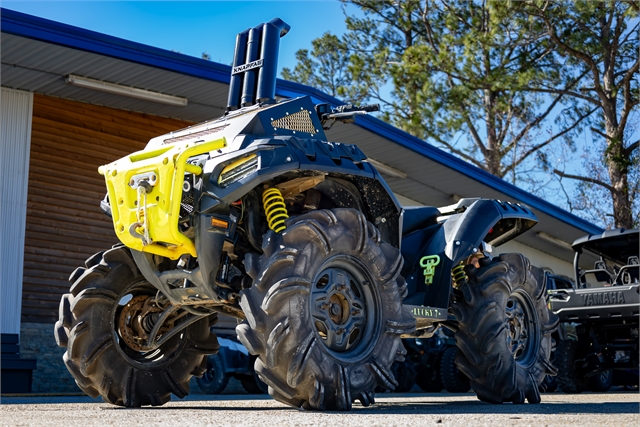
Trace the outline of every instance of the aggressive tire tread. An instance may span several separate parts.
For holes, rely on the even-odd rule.
[[[81,390],[93,397],[102,396],[105,401],[121,406],[136,407],[147,405],[160,405],[168,401],[172,393],[179,397],[185,397],[189,390],[188,382],[192,375],[201,375],[204,371],[201,366],[206,354],[215,353],[219,347],[216,337],[209,330],[210,322],[215,322],[215,315],[198,321],[185,329],[184,337],[173,356],[147,367],[144,363],[131,359],[120,346],[124,346],[115,332],[117,326],[112,323],[116,321],[120,308],[119,301],[133,288],[154,296],[158,291],[145,281],[135,264],[128,250],[121,245],[90,257],[85,264],[87,268],[80,267],[69,277],[74,281],[68,294],[63,295],[60,303],[59,316],[54,332],[59,345],[66,349],[62,359]]]
[[[318,410],[349,410],[355,398],[367,405],[373,403],[373,391],[378,384],[392,390],[397,384],[390,369],[397,356],[396,351],[402,347],[400,334],[415,330],[415,320],[401,303],[402,296],[406,291],[405,281],[399,276],[403,260],[397,249],[381,241],[379,231],[359,212],[353,209],[316,210],[287,220],[287,229],[280,234],[270,231],[263,238],[263,256],[246,258],[245,267],[254,279],[252,287],[241,292],[240,304],[247,318],[236,329],[239,338],[251,354],[256,355],[255,370],[269,387],[269,392],[276,400],[292,406]],[[367,268],[365,284],[375,298],[379,299],[375,323],[370,323],[375,334],[370,345],[358,346],[363,353],[351,353],[342,360],[327,347],[318,333],[311,312],[311,292],[324,265],[332,262],[352,262],[360,268]]]
[[[522,403],[526,400],[530,403],[540,403],[539,387],[546,374],[555,374],[555,370],[549,361],[553,342],[551,336],[558,324],[558,317],[547,308],[545,297],[545,280],[543,271],[530,265],[529,260],[520,254],[503,254],[491,260],[484,258],[480,260],[480,268],[469,265],[464,268],[470,279],[458,288],[463,298],[458,299],[452,309],[461,326],[455,336],[459,350],[456,360],[457,366],[469,379],[480,400],[493,403],[513,402]],[[528,314],[528,336],[521,359],[516,360],[509,343],[509,325],[506,314],[507,302],[515,298]],[[441,372],[445,386],[444,372]]]

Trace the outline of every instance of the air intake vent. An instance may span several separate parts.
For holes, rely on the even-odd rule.
[[[315,128],[310,116],[311,112],[308,110],[303,110],[272,121],[271,124],[275,130],[280,129],[303,132],[313,135],[318,132]]]
[[[228,97],[227,112],[258,103],[275,103],[275,94],[277,67],[277,61],[280,38],[288,33],[290,26],[280,19],[276,18],[269,22],[246,30],[237,35]]]
[[[180,136],[167,139],[163,140],[163,145],[167,145],[185,141],[190,140],[196,140],[195,142],[207,140],[209,136],[213,134],[223,130],[230,125],[225,124],[216,128],[206,129],[201,131]]]

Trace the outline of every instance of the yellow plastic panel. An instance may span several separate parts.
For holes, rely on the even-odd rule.
[[[177,259],[184,254],[196,255],[194,242],[178,230],[178,224],[185,172],[198,175],[202,173],[202,168],[186,163],[189,158],[225,147],[227,141],[223,138],[218,140],[202,143],[186,142],[148,151],[142,150],[99,168],[99,173],[105,177],[112,213],[115,232],[121,242],[132,249],[164,256],[173,259]],[[144,173],[154,173],[156,177],[155,184],[146,196],[147,221],[149,237],[153,243],[144,245],[141,239],[136,237],[130,233],[130,227],[138,221],[138,209],[142,213],[143,197],[138,205],[138,191],[130,185],[132,178]],[[144,229],[138,228],[137,232],[144,235]]]

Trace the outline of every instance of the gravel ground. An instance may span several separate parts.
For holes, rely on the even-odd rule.
[[[415,394],[378,396],[376,405],[366,408],[355,403],[352,412],[312,412],[292,409],[266,397],[241,395],[224,395],[220,396],[194,395],[184,400],[174,400],[162,407],[138,409],[119,408],[87,397],[3,397],[0,409],[0,426],[63,426],[67,427],[114,426],[213,426],[318,427],[329,426],[333,427],[422,426],[552,426],[604,426],[627,427],[640,425],[640,395],[636,392],[611,392],[605,394],[587,393],[576,395],[557,393],[543,395],[543,403],[536,405],[492,405],[478,401],[474,394]]]

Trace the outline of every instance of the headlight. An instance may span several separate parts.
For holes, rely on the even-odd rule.
[[[224,167],[218,178],[218,184],[222,187],[228,186],[238,181],[244,177],[256,171],[259,165],[259,157],[255,153],[241,158]]]

